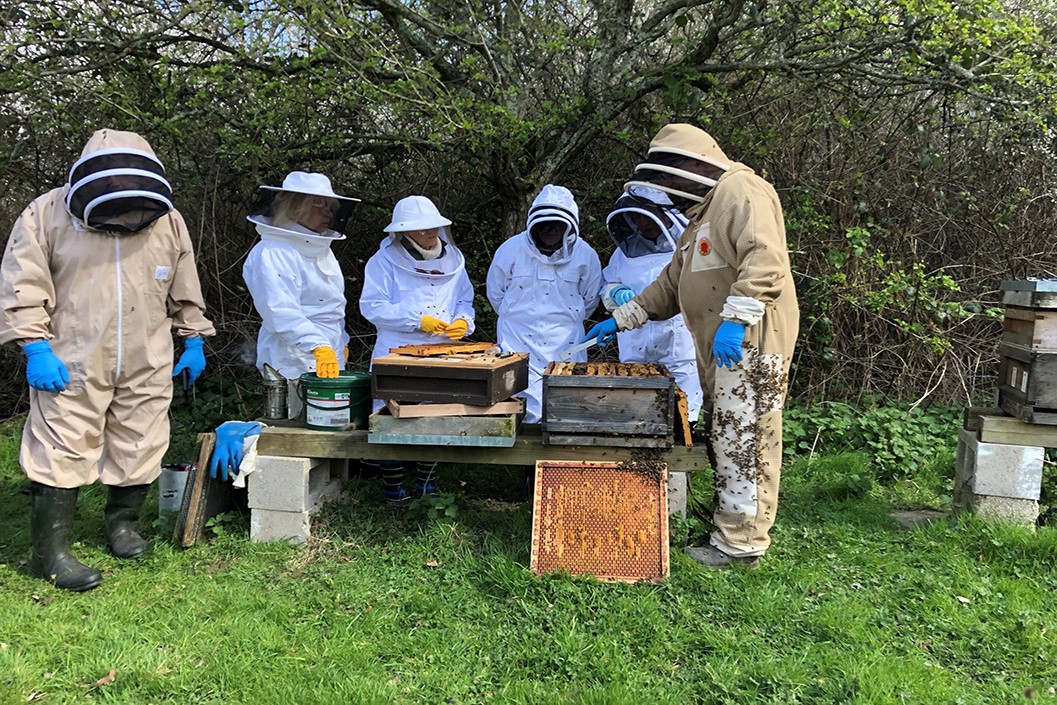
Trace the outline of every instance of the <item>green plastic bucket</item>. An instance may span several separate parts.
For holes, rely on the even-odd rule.
[[[312,373],[302,374],[299,379],[299,394],[305,406],[305,427],[314,430],[366,430],[371,407],[371,376],[369,372],[342,370],[338,378],[321,378]]]

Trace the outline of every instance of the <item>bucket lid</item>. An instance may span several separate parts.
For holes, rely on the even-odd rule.
[[[354,370],[341,370],[338,378],[320,378],[314,373],[306,373],[301,375],[299,379],[301,386],[320,388],[346,388],[370,385],[371,375],[370,371]]]

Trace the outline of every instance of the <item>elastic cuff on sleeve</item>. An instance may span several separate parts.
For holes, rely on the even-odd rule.
[[[649,319],[648,314],[644,308],[634,300],[620,306],[613,311],[613,317],[617,322],[619,330],[623,331],[641,328]]]
[[[739,322],[749,326],[759,323],[765,311],[765,305],[761,302],[750,297],[729,295],[720,314],[721,319]]]

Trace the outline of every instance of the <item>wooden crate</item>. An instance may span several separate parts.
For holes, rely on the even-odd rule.
[[[446,416],[403,418],[394,418],[387,409],[383,410],[370,416],[369,423],[368,443],[443,446],[465,446],[512,447],[516,441],[518,417],[516,413],[503,416]]]
[[[553,445],[591,445],[652,448],[670,448],[674,442],[675,386],[672,376],[662,364],[589,363],[551,362],[543,377],[543,443]]]
[[[1005,312],[1000,349],[1000,363],[998,383],[998,407],[1024,422],[1040,424],[1057,424],[1057,281],[1048,280],[1004,281],[1002,285]]]
[[[405,402],[431,402],[489,406],[508,399],[528,386],[528,353],[481,353],[468,355],[429,357],[415,357],[390,353],[372,360],[372,396],[377,399]]]

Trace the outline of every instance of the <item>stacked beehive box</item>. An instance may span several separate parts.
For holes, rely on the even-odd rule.
[[[368,441],[374,443],[445,445],[512,446],[515,440],[518,416],[523,410],[523,400],[510,398],[526,388],[528,380],[528,355],[524,353],[499,353],[492,343],[455,343],[395,348],[389,354],[372,360],[372,397],[386,401],[386,408],[370,417]]]
[[[954,500],[955,510],[972,510],[984,517],[1033,525],[1038,517],[1045,448],[1057,444],[1057,282],[1053,280],[1006,281],[1002,284],[1004,313],[1003,331],[999,349],[1001,357],[996,398],[998,407],[1010,416],[994,413],[969,413],[959,436]]]
[[[543,378],[543,441],[548,445],[601,445],[649,448],[670,448],[673,444],[675,421],[676,395],[673,377],[663,365],[640,363],[587,363],[553,362],[548,365]]]

